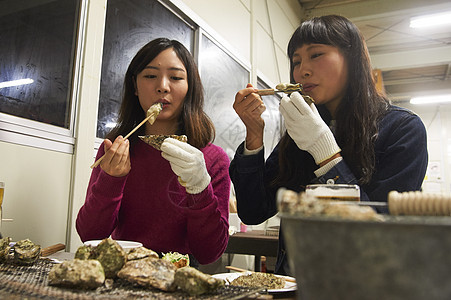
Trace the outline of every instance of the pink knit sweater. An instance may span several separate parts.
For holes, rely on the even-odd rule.
[[[230,191],[230,179],[228,174],[229,160],[226,154],[220,147],[210,144],[201,150],[204,155],[208,172],[211,177],[211,182],[207,188],[199,194],[192,195],[185,192],[185,188],[180,185],[167,160],[162,157],[160,152],[140,140],[131,147],[131,172],[125,177],[112,177],[98,167],[92,171],[85,202],[79,211],[76,222],[77,231],[82,241],[107,238],[111,235],[112,239],[142,242],[145,247],[158,252],[176,251],[183,254],[192,254],[202,265],[216,261],[224,252],[228,242],[228,206]],[[97,154],[97,159],[104,154],[103,143]]]

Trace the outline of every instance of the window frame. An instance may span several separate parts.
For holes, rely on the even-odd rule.
[[[74,24],[75,28],[75,49],[72,61],[71,77],[68,96],[71,100],[70,105],[69,128],[65,128],[4,113],[0,112],[0,141],[43,149],[72,154],[74,153],[75,137],[75,123],[77,112],[77,107],[79,96],[79,86],[82,71],[81,62],[84,45],[88,0],[80,0],[79,12],[77,18],[77,23]]]

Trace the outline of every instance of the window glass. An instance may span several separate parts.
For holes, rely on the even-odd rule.
[[[116,123],[120,106],[124,76],[131,60],[139,49],[154,38],[165,37],[178,40],[193,53],[194,45],[194,29],[170,10],[157,1],[141,0],[109,0],[107,9],[105,35],[101,79],[97,132],[97,137],[104,138]]]
[[[0,42],[0,112],[66,128],[70,127],[71,113],[71,78],[74,56],[76,31],[78,20],[80,1],[72,0],[64,0],[50,1],[38,0],[28,1],[2,0],[0,4],[0,29]]]
[[[216,135],[215,144],[222,147],[231,158],[237,147],[245,139],[245,129],[244,125],[234,110],[233,105],[236,92],[245,87],[249,80],[249,71],[247,70],[223,50],[214,43],[206,36],[202,36],[201,49],[199,55],[199,60],[201,68],[201,76],[205,91],[205,110],[214,123],[216,131]]]
[[[262,96],[262,99],[265,104],[266,109],[262,116],[265,122],[264,144],[265,146],[265,157],[268,157],[281,138],[281,115],[279,111],[279,105],[282,94],[277,92],[275,95],[270,95]],[[271,87],[266,84],[261,80],[258,80],[258,89],[267,89],[274,88],[276,87]]]

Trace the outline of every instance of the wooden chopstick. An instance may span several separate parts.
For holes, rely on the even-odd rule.
[[[289,94],[290,94],[293,92],[299,91],[306,102],[309,105],[315,102],[312,97],[302,94],[302,88],[297,89],[299,90],[284,90],[266,89],[261,89],[257,91],[257,95],[258,94],[261,96],[269,95],[273,95],[277,92],[283,92]]]
[[[251,272],[253,271],[246,270],[241,268],[230,266],[225,266],[225,268],[231,270],[239,272]]]
[[[152,117],[156,114],[149,114],[145,119],[132,130],[123,138],[124,140],[128,138],[140,127],[145,123]],[[96,161],[91,167],[92,169],[98,166],[100,163],[104,158],[106,154],[106,153]],[[157,115],[161,112],[161,108],[157,113]]]
[[[231,266],[227,266],[224,268],[231,270],[244,273],[249,272],[256,273],[252,271],[251,271],[236,267]],[[296,283],[296,280],[291,278],[289,278],[285,276],[281,275],[286,281]]]
[[[262,96],[267,95],[274,95],[276,91],[277,90],[271,89],[261,89],[257,91],[257,95],[258,94]]]
[[[280,89],[259,89],[256,93],[262,96],[267,95],[273,95],[278,92],[287,93],[285,94],[290,94],[294,92],[302,92],[302,85],[298,85],[300,86],[294,88]]]

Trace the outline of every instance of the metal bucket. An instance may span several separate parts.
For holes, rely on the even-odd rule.
[[[341,220],[324,217],[304,217],[281,213],[283,232],[292,270],[294,271],[298,286],[298,299],[306,300],[335,299],[412,299],[451,299],[451,217],[446,217],[388,216],[385,222]]]

